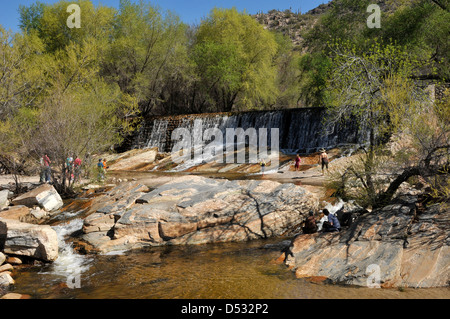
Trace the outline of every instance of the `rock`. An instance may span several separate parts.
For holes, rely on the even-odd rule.
[[[17,220],[23,222],[29,222],[31,209],[28,207],[21,205],[17,206],[12,206],[10,207],[6,210],[0,212],[0,218]]]
[[[31,296],[26,294],[12,293],[8,293],[6,294],[0,298],[1,299],[8,299],[12,300],[17,299],[31,299]]]
[[[9,201],[9,190],[4,190],[0,191],[0,210],[1,210],[9,206],[10,202]]]
[[[292,234],[303,222],[310,209],[317,209],[318,199],[302,187],[291,184],[282,184],[271,181],[233,181],[213,179],[196,176],[185,176],[176,178],[150,191],[137,183],[122,183],[104,195],[94,199],[91,209],[91,214],[85,221],[83,239],[100,251],[129,247],[196,244],[233,241],[240,241]]]
[[[6,258],[6,262],[10,264],[17,265],[18,265],[22,264],[22,260],[20,258],[16,257],[9,256]]]
[[[1,251],[0,254],[0,265],[1,265],[5,262],[6,258],[6,257]]]
[[[52,211],[60,208],[63,206],[63,202],[60,196],[53,186],[49,184],[44,184],[12,200],[12,205],[24,205],[29,207],[38,206],[48,211]]]
[[[14,284],[15,282],[14,280],[9,273],[0,273],[0,287],[7,287]]]
[[[82,190],[93,190],[102,188],[102,186],[97,184],[89,184],[84,186],[83,185]]]
[[[38,207],[31,208],[21,205],[17,206],[11,206],[7,209],[0,212],[0,218],[7,219],[17,220],[21,222],[27,223],[36,224],[40,223],[44,218],[48,217],[48,212]]]
[[[157,148],[153,148],[149,149],[134,149],[124,153],[120,154],[120,156],[111,161],[107,162],[109,163],[108,171],[118,171],[131,170],[135,171],[140,170],[144,170],[150,165],[154,163],[158,152]]]
[[[278,243],[272,244],[268,244],[264,245],[263,249],[270,249],[282,251],[286,249],[290,246],[291,242],[290,240],[284,240]]]
[[[114,215],[110,214],[98,213],[94,213],[86,218],[84,221],[83,229],[84,233],[98,232],[107,231],[111,229],[114,225],[115,221],[114,219]]]
[[[58,241],[56,232],[49,225],[36,225],[20,222],[15,220],[1,219],[0,220],[0,248],[7,254],[32,257],[33,258],[49,262],[57,259],[58,255]]]
[[[43,210],[38,207],[31,209],[30,213],[33,217],[39,220],[40,220],[44,218],[48,215],[47,211]]]
[[[447,286],[450,279],[450,255],[448,238],[450,233],[448,226],[450,221],[448,211],[438,205],[431,206],[424,214],[416,216],[414,210],[410,206],[402,204],[394,204],[361,216],[349,228],[337,233],[320,233],[300,235],[294,239],[288,251],[284,255],[286,264],[295,271],[296,277],[326,277],[329,282],[362,286],[369,286],[373,278],[373,271],[379,271],[377,279],[381,287],[442,287]]]
[[[8,271],[12,271],[13,270],[13,266],[11,264],[7,263],[8,264],[5,264],[1,266],[0,267],[0,273]]]

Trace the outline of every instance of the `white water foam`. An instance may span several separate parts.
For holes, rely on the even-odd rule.
[[[81,229],[83,225],[83,219],[74,219],[66,224],[51,227],[56,231],[58,238],[59,254],[57,260],[53,262],[51,266],[42,273],[68,277],[81,274],[90,268],[91,259],[85,256],[77,254],[74,251],[71,243],[66,243],[66,237]]]

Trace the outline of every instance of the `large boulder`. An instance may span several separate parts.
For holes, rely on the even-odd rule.
[[[53,186],[49,184],[44,184],[12,200],[12,205],[24,205],[29,207],[38,206],[48,211],[57,210],[63,206],[63,202],[60,196]]]
[[[115,158],[111,156],[106,156],[107,159],[111,158],[111,160],[108,160],[108,171],[123,171],[134,170],[132,171],[141,170],[145,170],[150,165],[154,163],[158,152],[158,148],[151,148],[147,149],[134,149],[116,156]]]
[[[7,254],[31,257],[32,258],[48,262],[55,261],[58,256],[58,240],[56,232],[48,225],[36,225],[20,222],[16,220],[11,220],[0,218],[0,250]]]
[[[14,284],[15,282],[14,280],[8,272],[2,272],[4,273],[0,273],[0,288],[8,287],[9,286]]]
[[[326,233],[302,234],[297,236],[283,257],[287,265],[294,270],[298,278],[321,278],[333,283],[363,286],[398,287],[440,287],[448,285],[450,278],[450,259],[449,240],[450,230],[448,226],[450,219],[448,209],[438,205],[429,207],[425,212],[420,212],[410,203],[397,203],[360,216],[351,226],[337,233]]]
[[[123,183],[106,194],[94,200],[91,214],[84,222],[84,239],[101,251],[105,251],[145,246],[199,244],[217,242],[242,241],[296,233],[311,209],[317,209],[318,199],[304,188],[291,184],[282,184],[271,181],[232,181],[206,178],[197,176],[186,176],[177,178],[151,191],[146,191],[136,183]]]

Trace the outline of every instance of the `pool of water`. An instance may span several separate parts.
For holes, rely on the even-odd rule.
[[[365,298],[400,298],[404,299],[425,298],[450,298],[450,289],[377,289],[318,284],[295,278],[294,274],[285,265],[274,262],[282,254],[275,244],[281,242],[281,238],[241,243],[227,243],[192,246],[177,246],[150,248],[113,255],[79,256],[70,251],[63,252],[58,260],[52,265],[22,269],[16,277],[15,291],[31,295],[32,298],[47,299],[64,299],[69,298],[86,299],[272,299]]]

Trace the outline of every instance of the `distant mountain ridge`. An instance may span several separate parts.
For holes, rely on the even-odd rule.
[[[264,28],[273,31],[278,31],[290,37],[295,47],[302,47],[303,41],[303,34],[313,27],[321,15],[328,11],[332,5],[333,1],[326,4],[322,4],[315,8],[303,14],[300,12],[295,13],[288,9],[283,11],[271,10],[266,13],[259,13],[253,16],[258,22],[264,26]]]
[[[252,16],[268,30],[281,32],[289,37],[292,41],[296,50],[301,50],[305,49],[303,45],[304,34],[313,28],[322,15],[326,13],[335,6],[339,6],[342,0],[332,0],[328,2],[321,4],[305,13],[297,12],[293,12],[292,9],[281,11],[273,9],[265,13],[258,13]],[[397,6],[397,2],[390,0],[374,0],[373,3],[379,5],[382,11],[390,13],[394,12]]]

